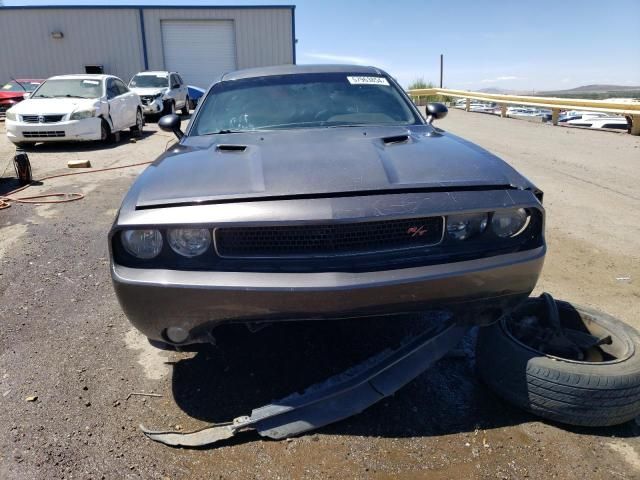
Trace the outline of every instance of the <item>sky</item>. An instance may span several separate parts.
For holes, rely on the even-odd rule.
[[[5,5],[121,4],[184,5],[227,5],[296,4],[297,63],[349,63],[373,65],[384,69],[406,86],[417,78],[439,83],[439,56],[444,53],[444,87],[472,90],[490,87],[523,91],[538,91],[570,88],[590,84],[640,85],[640,0],[617,0],[613,2],[598,0],[490,0],[300,0],[208,1],[130,0],[95,1],[87,0],[4,0]]]

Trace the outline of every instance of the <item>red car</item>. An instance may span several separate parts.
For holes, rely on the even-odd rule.
[[[5,84],[0,87],[0,116],[4,116],[6,111],[14,105],[24,99],[24,94],[34,91],[44,80],[38,79],[14,79]]]

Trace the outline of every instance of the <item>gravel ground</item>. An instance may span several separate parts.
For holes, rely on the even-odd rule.
[[[333,374],[398,338],[399,329],[375,323],[365,330],[351,322],[270,327],[252,335],[240,327],[218,332],[218,346],[180,353],[156,351],[128,324],[113,294],[108,273],[106,235],[124,193],[142,167],[49,180],[27,192],[85,192],[86,199],[66,204],[34,205],[16,204],[0,213],[0,400],[0,479],[109,478],[430,478],[437,479],[460,478],[640,478],[640,427],[634,422],[614,428],[590,430],[548,424],[503,403],[478,382],[474,373],[474,331],[464,341],[461,355],[446,358],[395,395],[355,417],[290,441],[268,441],[248,432],[216,449],[189,450],[173,449],[144,439],[137,425],[188,429],[250,413],[251,409]],[[640,138],[629,135],[561,128],[453,110],[439,125],[476,142],[507,160],[545,190],[549,255],[538,290],[602,309],[640,328],[640,197],[635,186],[640,182]],[[66,171],[67,159],[90,159],[95,169],[153,159],[172,138],[149,124],[145,138],[133,144],[126,135],[119,144],[105,149],[95,145],[39,146],[30,155],[35,178]],[[15,187],[10,164],[5,174],[1,175],[13,152],[0,126],[0,178],[0,195]],[[132,392],[158,393],[161,397],[129,396]]]

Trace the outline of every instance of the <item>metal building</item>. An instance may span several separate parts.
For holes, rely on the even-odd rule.
[[[44,78],[59,74],[85,73],[86,67],[102,66],[105,73],[114,74],[127,82],[135,73],[144,70],[174,70],[180,72],[186,83],[206,88],[217,75],[231,70],[262,66],[295,63],[295,6],[280,6],[168,7],[164,6],[50,7],[0,7],[0,83],[12,78]]]

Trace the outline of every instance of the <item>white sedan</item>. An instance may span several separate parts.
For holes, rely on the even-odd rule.
[[[134,132],[141,134],[144,124],[141,101],[138,95],[130,91],[118,77],[107,75],[65,75],[52,77],[45,81],[24,101],[17,104],[6,112],[5,128],[9,140],[17,145],[27,145],[39,142],[62,141],[85,141],[100,140],[106,142],[110,140],[114,133],[129,128]]]

